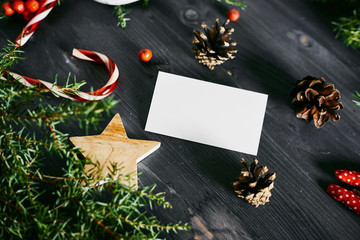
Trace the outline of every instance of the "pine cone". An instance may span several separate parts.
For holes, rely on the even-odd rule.
[[[274,181],[276,177],[276,173],[267,173],[269,169],[265,166],[260,166],[256,168],[257,163],[258,165],[258,160],[255,158],[249,169],[247,162],[242,158],[241,163],[246,167],[242,169],[240,176],[233,182],[233,186],[234,190],[238,195],[238,197],[243,198],[248,202],[257,207],[260,205],[265,205],[266,202],[268,202],[271,195],[271,191],[274,187]]]
[[[344,108],[343,107],[342,103],[337,101],[340,99],[340,95],[339,91],[335,88],[334,84],[325,84],[325,79],[323,78],[307,76],[302,80],[297,81],[296,86],[293,90],[291,94],[293,98],[292,102],[297,110],[297,117],[302,118],[308,121],[313,119],[316,127],[319,128],[326,122],[331,118],[335,122],[340,119],[340,115],[336,111]]]
[[[207,66],[210,70],[214,69],[215,65],[219,65],[225,62],[226,60],[236,58],[232,54],[237,52],[237,50],[231,46],[236,46],[236,42],[232,41],[231,40],[230,36],[234,30],[233,28],[224,28],[229,23],[228,19],[221,27],[217,17],[215,24],[211,29],[207,28],[207,24],[203,23],[201,25],[205,33],[195,30],[193,31],[194,37],[192,41],[195,45],[191,51],[195,54],[195,58],[199,60],[199,62]]]

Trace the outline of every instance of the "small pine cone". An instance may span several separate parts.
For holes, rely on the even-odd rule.
[[[248,202],[253,205],[257,207],[260,205],[265,205],[266,202],[268,202],[271,195],[271,191],[274,187],[274,181],[276,177],[276,173],[268,173],[268,169],[266,166],[262,166],[256,167],[259,161],[255,158],[253,162],[249,167],[247,163],[243,158],[240,162],[246,167],[242,169],[240,176],[233,182],[233,186],[234,190],[238,195],[238,197],[243,198]]]
[[[315,127],[319,128],[326,122],[331,118],[335,122],[340,119],[340,115],[336,111],[344,108],[343,107],[342,103],[337,101],[340,99],[340,92],[335,88],[334,84],[326,84],[324,78],[314,77],[308,76],[301,80],[297,81],[296,86],[293,90],[291,94],[292,98],[293,98],[292,103],[296,107],[297,111],[297,117],[305,119],[307,121],[314,120]]]
[[[224,28],[229,23],[229,19],[221,26],[220,26],[218,17],[215,23],[210,30],[205,23],[200,24],[205,33],[195,30],[193,31],[194,37],[192,42],[195,45],[191,51],[195,54],[195,58],[199,60],[199,62],[207,66],[210,70],[214,69],[215,65],[219,65],[225,62],[226,60],[236,58],[232,54],[238,51],[232,46],[236,46],[236,42],[231,40],[230,36],[234,30],[233,28]]]

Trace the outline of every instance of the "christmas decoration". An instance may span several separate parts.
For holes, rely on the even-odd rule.
[[[70,140],[74,145],[80,148],[80,150],[86,158],[93,160],[93,162],[98,161],[99,163],[98,167],[102,169],[111,169],[112,164],[117,163],[123,167],[119,173],[123,175],[127,174],[134,176],[128,181],[122,181],[125,185],[137,187],[137,163],[149,155],[160,147],[160,142],[130,139],[128,138],[119,114],[116,114],[106,128],[100,135],[79,137],[71,137]],[[99,178],[97,170],[92,164],[85,166],[85,173]],[[100,175],[103,180],[107,180],[106,173],[104,170]]]
[[[258,161],[255,157],[253,163],[249,167],[247,163],[243,158],[240,162],[246,167],[242,169],[240,176],[233,182],[233,186],[234,190],[238,195],[238,197],[243,198],[248,202],[257,207],[260,205],[265,205],[266,202],[269,202],[269,198],[271,197],[271,191],[274,187],[274,181],[276,177],[276,173],[268,173],[268,168],[265,166],[261,166],[257,167]]]
[[[0,212],[1,238],[6,239],[117,239],[156,239],[160,232],[176,231],[189,229],[188,225],[176,224],[162,224],[157,218],[146,213],[146,208],[155,205],[170,209],[171,205],[164,199],[164,193],[153,193],[154,186],[136,189],[122,184],[123,180],[131,177],[118,175],[121,166],[114,163],[108,171],[108,181],[101,185],[96,184],[103,178],[94,176],[90,178],[84,173],[84,163],[90,164],[90,160],[81,158],[77,148],[72,147],[68,140],[68,135],[58,130],[58,126],[77,121],[85,128],[96,127],[104,114],[109,114],[110,109],[118,103],[110,98],[105,100],[92,102],[81,102],[65,100],[59,104],[50,105],[47,99],[52,95],[46,94],[47,89],[39,89],[32,85],[27,87],[16,80],[12,81],[0,81],[0,193]],[[20,50],[12,43],[0,53],[0,69],[5,71],[19,59]],[[64,87],[75,90],[78,85],[68,85]]]
[[[327,192],[334,198],[338,201],[340,201],[353,211],[360,215],[360,197],[353,192],[350,191],[335,184],[330,184],[327,189]]]
[[[58,0],[46,0],[41,6],[34,17],[31,19],[19,35],[15,41],[16,44],[20,46],[24,46],[26,43],[34,33],[37,28],[42,20],[44,20],[51,11],[56,4]]]
[[[25,3],[25,7],[30,13],[34,13],[39,9],[39,5],[40,6],[38,1],[34,0],[27,0]]]
[[[342,109],[343,107],[342,103],[337,101],[340,99],[340,92],[335,88],[334,84],[326,84],[325,79],[321,77],[316,77],[308,76],[303,79],[296,82],[296,86],[293,90],[291,94],[292,98],[293,98],[292,103],[296,107],[297,111],[297,117],[310,121],[312,118],[316,127],[319,128],[331,118],[335,122],[340,119],[340,115],[335,111]]]
[[[11,6],[14,11],[18,13],[23,13],[25,10],[25,6],[23,1],[21,0],[16,0],[12,1],[12,2]]]
[[[23,18],[27,21],[31,19],[38,10],[40,6],[40,5],[39,1],[35,0],[28,0],[24,1],[20,0],[12,0],[10,1],[4,2],[2,5],[2,11],[4,15],[9,16],[15,13],[16,12],[23,15]]]
[[[39,88],[45,89],[49,91],[58,96],[75,100],[82,101],[95,100],[99,100],[104,98],[111,94],[115,88],[118,82],[119,74],[118,68],[112,60],[106,56],[100,53],[92,51],[77,49],[73,49],[73,56],[80,59],[89,61],[98,62],[103,64],[107,67],[110,74],[109,80],[104,87],[95,91],[91,92],[81,92],[76,89],[63,88],[55,85],[51,83],[17,74],[16,73],[3,71],[1,74],[5,76],[0,76],[0,80],[12,80],[17,79],[18,81],[26,86],[36,85]]]
[[[353,186],[359,186],[360,184],[360,172],[345,170],[336,170],[335,172],[335,176],[340,180],[344,182]]]
[[[215,24],[211,29],[208,29],[206,24],[202,22],[201,26],[205,33],[194,30],[193,33],[194,33],[193,44],[195,45],[192,50],[195,55],[195,58],[199,60],[199,62],[207,66],[211,70],[213,70],[215,66],[223,63],[229,59],[236,58],[232,55],[238,51],[232,46],[236,46],[236,42],[232,41],[231,40],[230,36],[234,30],[233,28],[224,28],[229,23],[228,19],[221,27],[219,23],[219,19],[216,19]]]
[[[236,9],[231,9],[229,10],[227,15],[229,20],[232,21],[236,21],[238,20],[240,16],[240,12]]]
[[[1,8],[3,13],[7,16],[13,15],[16,12],[12,9],[11,4],[10,2],[6,2],[4,3],[3,3]]]
[[[138,54],[138,58],[139,57],[141,61],[145,62],[149,62],[150,61],[152,57],[152,53],[151,50],[147,49],[141,49]]]

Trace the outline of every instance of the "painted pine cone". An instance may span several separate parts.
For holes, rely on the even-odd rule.
[[[342,103],[338,101],[340,98],[340,92],[335,88],[334,84],[326,84],[324,78],[320,77],[314,77],[308,76],[303,79],[296,82],[296,86],[293,90],[291,94],[292,98],[293,98],[292,102],[297,110],[297,117],[309,121],[313,119],[316,127],[319,128],[331,118],[335,122],[340,119],[340,115],[335,111],[342,109],[343,107]]]
[[[342,202],[344,204],[353,211],[360,215],[360,196],[356,195],[359,194],[355,189],[353,192],[339,186],[335,184],[330,184],[327,189],[327,191],[332,197],[338,201]]]
[[[232,46],[236,46],[236,42],[231,40],[230,36],[234,30],[233,28],[224,28],[229,23],[228,19],[221,27],[218,19],[216,19],[215,26],[213,25],[210,30],[205,23],[202,23],[201,26],[204,32],[200,32],[196,30],[193,31],[194,36],[193,41],[194,46],[192,51],[195,55],[195,58],[199,60],[199,62],[206,66],[211,70],[213,70],[215,66],[223,63],[229,59],[236,58],[232,54],[238,51]]]
[[[246,161],[243,158],[241,161],[245,168],[243,168],[240,174],[237,179],[233,182],[233,186],[234,190],[238,195],[238,197],[243,198],[248,202],[253,205],[257,207],[260,205],[265,205],[266,202],[268,202],[271,195],[271,191],[274,187],[274,181],[276,177],[276,173],[268,173],[268,169],[266,166],[262,166],[256,167],[259,161],[255,158],[253,162],[249,167]]]

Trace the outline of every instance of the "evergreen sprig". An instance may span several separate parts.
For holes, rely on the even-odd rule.
[[[10,41],[8,41],[8,44],[4,47],[0,53],[0,78],[2,75],[3,71],[12,67],[20,60],[24,60],[23,59],[20,55],[24,52],[18,48],[20,47],[14,43]]]
[[[121,166],[115,165],[108,169],[101,169],[97,162],[92,162],[82,157],[77,148],[73,147],[68,140],[68,135],[59,130],[61,126],[76,120],[83,127],[97,127],[103,114],[109,114],[111,109],[117,102],[110,98],[102,101],[82,103],[68,100],[55,105],[49,104],[50,96],[46,90],[33,87],[25,87],[17,81],[0,80],[0,224],[0,239],[156,239],[161,232],[184,230],[190,228],[185,224],[163,224],[157,220],[155,216],[150,216],[146,211],[147,207],[160,206],[170,209],[171,205],[164,198],[164,193],[153,193],[155,186],[151,186],[137,189],[123,185],[121,181],[132,177],[118,174]],[[1,63],[1,69],[5,70],[14,63],[14,58],[19,59],[17,46],[11,44],[3,49],[2,56],[7,56]],[[101,173],[94,177],[90,177],[84,174],[84,164],[92,164],[97,167],[99,172],[107,171],[108,181],[103,184],[99,184]],[[62,166],[53,171],[49,171],[51,163]],[[80,85],[74,84],[75,89]],[[69,83],[66,87],[72,87]]]
[[[334,30],[336,33],[336,37],[338,37],[342,38],[345,44],[350,46],[355,49],[360,47],[360,16],[359,11],[354,10],[353,15],[354,16],[346,17],[342,17],[338,19],[338,22],[334,22],[332,23],[336,26]]]
[[[245,10],[246,6],[247,6],[246,1],[242,0],[215,0],[218,2],[220,2],[235,6],[241,8],[243,10]],[[212,0],[213,1],[214,3],[214,0]]]
[[[115,6],[114,9],[115,14],[117,17],[117,22],[118,20],[117,26],[122,26],[120,27],[125,28],[127,26],[127,22],[130,21],[130,18],[125,17],[129,12],[130,14],[130,10],[125,9],[125,7],[120,5],[119,6]]]
[[[353,101],[356,105],[356,106],[360,107],[360,94],[357,90],[353,95],[353,97],[357,100],[353,100]]]
[[[344,0],[340,1],[336,0],[311,0],[314,1],[328,4],[338,12],[339,8],[348,11],[349,10],[353,11],[353,15],[341,17],[336,21],[333,21],[332,24],[335,25],[334,31],[336,34],[336,38],[342,39],[345,44],[352,47],[352,48],[356,49],[360,47],[360,0]]]

